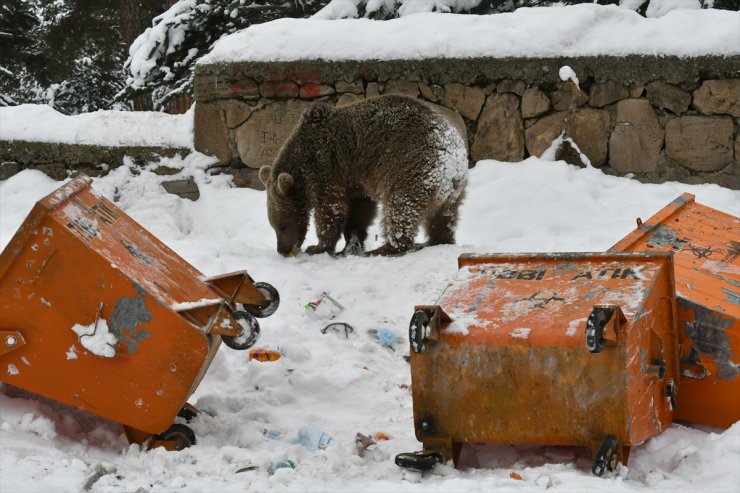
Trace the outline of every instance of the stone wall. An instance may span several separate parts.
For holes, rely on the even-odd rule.
[[[187,148],[172,148],[141,146],[107,146],[12,140],[0,140],[0,180],[4,180],[24,169],[37,169],[44,172],[53,179],[62,180],[77,172],[82,172],[90,176],[99,176],[122,165],[126,156],[135,164],[141,165],[158,160],[162,157],[186,156],[192,151]]]
[[[195,81],[195,150],[217,156],[225,171],[234,174],[237,185],[261,188],[255,170],[264,164],[270,164],[302,112],[313,100],[320,99],[342,104],[381,94],[404,94],[452,108],[462,115],[468,128],[471,157],[474,161],[490,158],[505,161],[519,161],[529,156],[540,156],[564,129],[594,166],[609,174],[629,175],[647,183],[674,180],[690,183],[712,182],[735,189],[740,189],[740,57],[698,57],[687,59],[672,57],[631,56],[530,59],[446,59],[397,61],[339,62],[315,61],[197,65]],[[559,69],[565,64],[574,69],[581,83],[577,89],[559,80]],[[558,156],[578,165],[578,153],[561,152]]]

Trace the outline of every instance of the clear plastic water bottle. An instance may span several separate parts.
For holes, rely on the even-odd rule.
[[[325,449],[333,440],[333,437],[314,427],[301,427],[298,431],[298,443],[308,450],[313,452],[321,449]]]

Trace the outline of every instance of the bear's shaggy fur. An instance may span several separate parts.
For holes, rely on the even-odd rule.
[[[394,255],[403,253],[415,247],[414,239],[421,224],[426,230],[429,245],[453,243],[459,205],[464,197],[468,167],[465,127],[459,115],[447,109],[401,96],[379,96],[336,108],[319,101],[307,109],[293,132],[283,145],[272,166],[262,166],[259,175],[266,187],[269,222],[277,234],[277,251],[284,255],[297,251],[305,240],[311,210],[316,224],[318,244],[307,248],[307,254],[333,253],[340,237],[343,233],[347,244],[345,251],[362,246],[376,213],[378,202],[383,206],[382,229],[386,244],[368,254]]]

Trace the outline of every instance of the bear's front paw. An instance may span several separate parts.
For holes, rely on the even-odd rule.
[[[319,254],[324,253],[329,251],[325,248],[318,245],[313,245],[306,248],[306,253],[310,255],[311,255]]]

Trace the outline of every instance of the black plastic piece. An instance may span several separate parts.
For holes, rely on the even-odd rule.
[[[593,475],[601,476],[607,471],[615,471],[618,461],[618,455],[617,451],[618,443],[616,438],[612,435],[606,435],[602,441],[595,455],[592,469]]]
[[[421,451],[419,452],[403,453],[396,455],[395,460],[396,465],[403,468],[421,471],[427,471],[433,469],[436,465],[444,462],[444,457],[438,452]]]
[[[412,351],[416,353],[421,353],[425,351],[426,347],[426,332],[430,318],[427,312],[423,310],[417,310],[413,315],[409,327],[409,338]]]
[[[189,426],[180,423],[171,425],[166,431],[153,437],[154,440],[173,441],[176,443],[176,450],[182,450],[196,444],[197,442],[194,432]]]
[[[258,321],[249,313],[245,311],[235,311],[233,314],[242,328],[242,333],[238,336],[223,336],[222,339],[225,344],[232,349],[239,350],[245,350],[253,346],[256,342],[260,333],[260,329]]]

